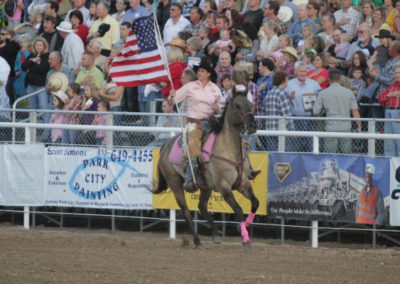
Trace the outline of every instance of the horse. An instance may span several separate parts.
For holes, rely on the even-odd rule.
[[[219,244],[219,237],[217,228],[213,220],[208,211],[207,204],[212,191],[221,193],[224,199],[234,212],[236,221],[240,223],[240,229],[243,247],[247,249],[251,249],[251,244],[247,228],[250,226],[253,221],[259,205],[259,202],[253,191],[252,186],[247,175],[249,171],[249,162],[244,162],[243,143],[242,135],[246,132],[250,134],[257,132],[257,127],[250,103],[245,94],[235,94],[227,104],[223,113],[219,121],[219,127],[213,127],[218,133],[212,151],[209,162],[205,163],[201,163],[201,177],[196,173],[196,182],[200,177],[205,182],[200,188],[200,197],[198,207],[202,216],[208,223],[212,230],[212,241]],[[171,165],[169,158],[169,154],[177,136],[170,139],[161,147],[157,170],[158,172],[158,182],[155,181],[156,188],[152,193],[157,194],[165,192],[169,186],[172,190],[178,205],[182,211],[184,217],[188,223],[192,234],[194,244],[196,248],[201,247],[201,242],[195,229],[191,215],[186,202],[183,188],[184,178],[184,166]],[[243,214],[243,210],[235,199],[233,194],[233,190],[237,190],[251,201],[251,212],[246,219]]]

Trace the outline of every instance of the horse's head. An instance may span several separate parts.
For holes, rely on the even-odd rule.
[[[247,96],[247,92],[241,91],[236,90],[231,101],[230,102],[227,107],[225,120],[233,126],[242,130],[240,131],[246,132],[250,134],[257,132],[257,126],[254,115],[252,112],[252,104],[248,101]]]

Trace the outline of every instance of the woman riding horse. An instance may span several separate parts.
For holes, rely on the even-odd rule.
[[[206,58],[203,58],[198,66],[194,68],[197,72],[198,80],[186,84],[175,92],[172,90],[170,93],[170,98],[176,103],[180,103],[186,99],[188,107],[187,114],[187,121],[188,139],[187,143],[188,147],[188,152],[193,171],[198,167],[198,159],[201,155],[201,143],[203,131],[207,126],[207,122],[209,118],[223,109],[224,103],[222,94],[218,86],[213,82],[216,78],[216,74],[213,66],[210,60]],[[184,187],[185,191],[192,192],[196,190],[192,177],[192,173],[189,162],[186,167]]]

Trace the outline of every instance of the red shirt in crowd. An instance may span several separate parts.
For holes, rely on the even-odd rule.
[[[169,65],[169,68],[173,84],[175,90],[179,89],[182,85],[180,80],[183,72],[187,65],[185,63],[181,62],[176,62]],[[166,81],[167,85],[162,89],[162,94],[163,98],[167,99],[171,90],[171,86],[170,81]]]
[[[384,91],[379,95],[379,103],[383,106],[395,108],[396,107],[400,108],[400,82],[395,82],[392,84]]]

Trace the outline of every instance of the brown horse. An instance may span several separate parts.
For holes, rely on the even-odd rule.
[[[212,238],[214,242],[218,242],[218,233],[214,222],[208,211],[207,204],[212,191],[221,193],[224,199],[234,211],[236,221],[240,222],[240,227],[244,248],[250,248],[251,247],[247,229],[253,221],[259,202],[253,191],[252,186],[247,177],[249,162],[244,162],[243,143],[242,135],[246,132],[251,134],[257,131],[255,118],[251,111],[251,105],[244,94],[238,94],[233,97],[227,105],[223,114],[220,120],[218,134],[212,152],[210,161],[202,164],[202,177],[205,183],[200,189],[199,209],[202,216],[208,222],[212,229]],[[177,137],[173,137],[163,145],[160,152],[160,156],[158,164],[158,185],[154,192],[156,194],[163,193],[169,186],[173,192],[177,202],[181,209],[185,218],[189,224],[195,246],[197,247],[201,246],[200,239],[195,231],[191,215],[186,202],[183,188],[184,176],[184,166],[171,165],[168,157],[174,142]],[[243,210],[235,199],[232,191],[236,189],[247,198],[251,200],[251,212],[248,217],[244,220]],[[200,178],[196,172],[196,181]]]

